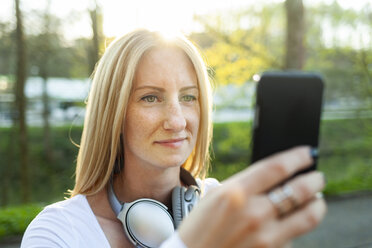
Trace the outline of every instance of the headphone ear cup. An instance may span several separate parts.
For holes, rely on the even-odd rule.
[[[172,217],[168,212],[166,206],[161,203],[151,199],[140,199],[131,203],[125,204],[121,212],[119,213],[118,218],[122,223],[128,239],[137,247],[159,247],[162,242],[171,236],[174,232],[174,225]]]
[[[177,186],[173,189],[172,194],[172,208],[173,218],[176,229],[177,229],[181,222],[185,214],[186,216],[183,201],[184,203],[184,197],[186,189],[183,187]]]

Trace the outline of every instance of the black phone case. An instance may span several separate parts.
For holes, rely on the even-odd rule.
[[[252,162],[262,159],[272,154],[300,145],[308,145],[317,148],[318,146],[319,133],[322,105],[323,90],[324,86],[322,78],[317,74],[297,72],[277,72],[273,73],[264,73],[257,85],[255,114],[253,128],[253,137]],[[303,172],[316,169],[316,159],[314,164]]]

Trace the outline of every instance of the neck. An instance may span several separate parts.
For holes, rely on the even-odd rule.
[[[114,178],[114,190],[119,200],[127,203],[142,198],[150,198],[161,202],[169,207],[171,204],[171,193],[173,188],[181,184],[180,181],[180,167],[160,168],[153,167],[149,168],[150,167],[145,168],[140,166],[135,166],[125,165],[121,173]]]

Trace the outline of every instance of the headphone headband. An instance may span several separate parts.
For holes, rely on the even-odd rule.
[[[118,215],[122,209],[124,205],[124,202],[119,201],[113,189],[113,179],[111,178],[109,183],[108,190],[108,194],[109,202],[116,216],[118,216]]]
[[[108,196],[110,204],[116,216],[118,215],[123,208],[123,207],[125,203],[119,200],[116,195],[113,188],[113,177],[111,177],[110,180],[108,188]],[[187,185],[189,186],[193,185],[197,187],[199,187],[195,179],[187,170],[182,167],[180,169],[180,177],[183,182]]]

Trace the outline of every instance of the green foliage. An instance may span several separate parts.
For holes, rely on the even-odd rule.
[[[211,176],[216,178],[222,180],[236,173],[249,164],[250,155],[251,131],[251,123],[247,122],[236,122],[234,123],[220,123],[214,124],[213,149],[213,156],[212,165]]]
[[[370,151],[372,146],[372,119],[355,119],[351,120],[341,120],[323,121],[321,128],[320,156],[317,169],[324,172],[327,179],[326,194],[335,195],[359,191],[372,190],[372,155]],[[44,163],[42,147],[40,143],[42,132],[41,128],[30,128],[30,157],[32,161],[32,200],[36,202],[52,202],[63,198],[63,193],[73,186],[72,176],[75,167],[74,162],[77,152],[77,148],[71,144],[69,132],[74,141],[78,143],[81,132],[81,127],[73,127],[71,131],[69,127],[54,127],[53,131],[55,154],[55,163],[48,165]],[[251,122],[235,122],[231,123],[214,123],[214,130],[213,149],[214,153],[211,170],[209,176],[214,177],[221,181],[248,167],[250,162]],[[0,239],[5,236],[22,234],[27,226],[42,208],[38,203],[24,206],[0,209]],[[5,149],[8,139],[1,138],[0,143],[0,155],[2,159],[0,163],[0,169],[10,170],[12,175],[10,188],[13,196],[19,195],[19,188],[17,184],[17,170],[13,167],[6,166],[11,162]],[[9,136],[10,129],[0,128],[0,136],[5,137]],[[19,203],[16,199],[12,199],[12,203]],[[2,184],[4,178],[0,178]]]
[[[75,169],[75,164],[78,148],[72,144],[70,137],[75,143],[79,143],[82,129],[79,127],[67,127],[53,127],[51,130],[51,136],[53,151],[52,157],[53,159],[53,164],[48,164],[43,146],[42,138],[43,132],[42,128],[36,127],[29,128],[29,156],[31,187],[31,197],[32,201],[41,202],[46,202],[59,199],[63,199],[65,190],[72,188],[74,183],[73,176]],[[6,204],[20,204],[20,188],[19,165],[20,156],[16,145],[17,135],[10,128],[0,128],[0,158],[0,187],[7,191],[0,193],[0,205]]]
[[[50,32],[49,33],[33,35],[29,35],[27,38],[28,50],[28,57],[30,71],[29,74],[33,76],[61,77],[68,78],[74,77],[75,78],[85,78],[89,76],[90,70],[88,66],[87,51],[86,51],[90,44],[90,40],[86,39],[82,39],[76,40],[72,46],[66,46],[63,42],[61,35],[62,34]]]
[[[322,121],[320,145],[319,149],[320,155],[318,163],[318,169],[325,173],[328,183],[325,190],[325,194],[334,195],[353,192],[357,191],[372,190],[372,156],[371,152],[372,142],[372,119],[355,119],[351,120],[342,120]],[[215,152],[215,157],[210,176],[223,180],[236,173],[248,167],[250,163],[250,123],[225,123],[214,125],[214,141],[213,145]]]
[[[356,192],[361,191],[372,191],[372,159],[370,155],[370,157],[354,155],[354,156],[346,154],[342,155],[322,158],[322,161],[320,165],[320,169],[324,172],[327,177],[328,181],[327,186],[325,190],[325,194],[330,195],[339,195],[343,194]]]
[[[365,8],[359,10],[342,8],[337,1],[326,3],[320,2],[305,5],[306,30],[305,35],[305,63],[304,70],[320,72],[324,77],[326,84],[325,98],[327,102],[345,99],[362,101],[367,104],[366,108],[371,108],[372,86],[372,53],[370,44],[372,39],[371,11],[371,4],[366,2]],[[230,83],[240,84],[251,80],[253,74],[260,73],[266,70],[283,68],[286,34],[286,22],[283,3],[266,3],[262,2],[250,7],[216,13],[206,16],[200,16],[196,17],[206,30],[204,36],[200,35],[191,37],[201,44],[216,83],[224,85]]]
[[[218,42],[204,52],[208,60],[207,59],[208,66],[214,71],[213,77],[218,84],[227,84],[231,83],[242,84],[246,82],[251,80],[252,76],[258,71],[262,70],[262,68],[268,68],[268,65],[264,58],[257,56],[251,56],[251,53],[243,48],[238,46],[228,44],[224,42]],[[257,43],[251,43],[250,46],[254,47],[255,51],[260,51],[261,54],[265,53],[265,48]],[[239,37],[241,35],[235,34]]]
[[[22,235],[26,229],[29,224],[42,209],[41,204],[31,204],[27,205],[19,206],[14,207],[0,208],[0,240],[6,236],[15,235]]]
[[[36,32],[28,32],[25,37],[27,47],[28,75],[35,76],[61,77],[68,78],[87,78],[91,72],[88,63],[88,51],[91,41],[86,38],[77,39],[71,42],[66,42],[64,35],[59,29],[61,21],[55,16],[49,15],[50,20],[46,23],[43,23],[43,14],[36,11],[32,17],[32,28]],[[4,22],[0,21],[0,74],[11,75],[15,73],[16,57],[16,49],[14,41],[14,32],[13,24],[9,22]],[[26,31],[29,28],[26,22]]]
[[[272,30],[284,30],[283,11],[277,11],[281,4],[273,4],[258,8],[254,7],[246,9],[235,10],[224,14],[220,13],[209,16],[197,16],[196,19],[205,27],[206,31],[204,35],[195,35],[191,37],[202,47],[207,59],[207,64],[213,72],[212,75],[217,84],[227,84],[231,83],[240,84],[251,81],[253,75],[272,68],[280,68],[283,58],[283,38],[280,32],[272,33]]]
[[[14,35],[14,31],[10,22],[6,22],[2,23],[0,21],[0,74],[9,74],[14,73],[14,71],[13,67],[16,61],[15,60],[15,55],[14,57],[15,52]]]
[[[362,190],[372,190],[372,157],[371,153],[372,141],[372,119],[355,119],[353,120],[335,120],[322,122],[320,149],[319,169],[326,174],[328,181],[326,192],[330,194],[340,194],[346,192]],[[30,159],[32,186],[32,192],[31,199],[36,202],[48,202],[63,199],[65,192],[73,187],[73,176],[78,148],[71,143],[70,136],[74,142],[79,143],[81,132],[81,127],[73,127],[70,132],[70,127],[53,127],[52,132],[54,162],[48,165],[44,156],[42,142],[42,128],[29,128]],[[210,176],[222,180],[246,168],[250,163],[251,122],[237,122],[235,123],[214,123],[214,130],[212,164]],[[0,128],[0,158],[0,187],[6,190],[8,197],[8,204],[20,204],[19,171],[18,167],[19,156],[15,150],[12,159],[9,150],[11,138],[11,130],[7,128]]]
[[[322,126],[320,152],[319,169],[324,172],[328,180],[328,182],[325,193],[331,195],[347,193],[357,191],[372,190],[372,156],[371,152],[372,142],[372,132],[371,128],[372,124],[372,119],[356,119],[354,120],[334,120],[325,122]]]

